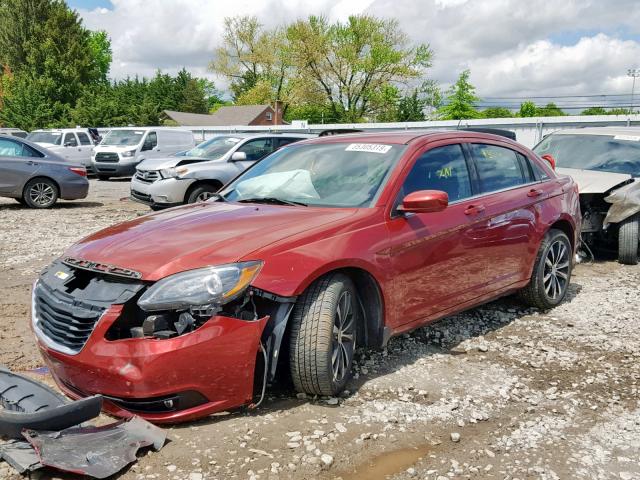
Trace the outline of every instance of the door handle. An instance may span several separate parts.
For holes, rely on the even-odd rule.
[[[476,215],[482,213],[485,209],[484,205],[470,205],[465,209],[464,213],[467,215]]]
[[[544,192],[543,190],[539,189],[531,189],[527,194],[528,197],[537,197],[543,194]]]
[[[32,161],[28,161],[26,164],[29,166],[39,165],[38,164],[38,163]]]

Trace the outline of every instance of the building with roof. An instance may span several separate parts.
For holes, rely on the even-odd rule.
[[[280,125],[284,124],[282,117],[282,105],[276,101],[275,108],[270,105],[257,105],[225,106],[221,107],[212,114],[201,114],[164,110],[164,116],[182,126],[188,127],[199,126],[259,126]]]

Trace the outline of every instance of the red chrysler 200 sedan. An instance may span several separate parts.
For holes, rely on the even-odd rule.
[[[108,411],[121,417],[135,413],[155,422],[176,422],[248,404],[279,374],[290,373],[297,391],[331,396],[340,392],[349,380],[355,345],[380,347],[392,336],[517,291],[526,303],[546,310],[560,303],[566,294],[579,237],[580,213],[577,186],[569,177],[560,177],[532,151],[509,139],[488,134],[456,131],[359,134],[314,139],[285,147],[245,171],[211,200],[152,214],[100,231],[73,245],[40,276],[33,289],[32,326],[45,359],[60,388],[73,398],[102,393]]]

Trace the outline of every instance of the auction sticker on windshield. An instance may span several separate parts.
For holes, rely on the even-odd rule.
[[[640,136],[628,135],[616,135],[615,137],[614,135],[614,140],[633,141],[640,141]]]
[[[375,144],[365,144],[360,143],[356,144],[350,144],[344,151],[352,151],[365,152],[385,154],[393,147],[389,145]]]

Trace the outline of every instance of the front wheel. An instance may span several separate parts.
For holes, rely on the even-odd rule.
[[[640,224],[640,214],[637,213],[620,223],[618,241],[618,259],[620,263],[630,265],[637,265],[638,263]]]
[[[295,389],[308,394],[329,396],[338,394],[343,390],[351,376],[351,371],[356,343],[356,328],[358,320],[358,313],[356,293],[353,283],[348,276],[338,273],[325,276],[313,283],[298,300],[292,313],[290,339],[290,369]]]
[[[55,204],[59,196],[58,187],[53,181],[46,178],[36,178],[27,183],[24,189],[22,199],[26,205],[32,208],[42,209],[51,207]]]
[[[186,199],[186,203],[192,204],[190,203],[202,202],[207,200],[215,193],[220,189],[220,186],[211,184],[202,184],[192,189],[188,194]]]
[[[545,310],[555,307],[563,300],[567,292],[571,277],[573,262],[573,254],[570,240],[565,233],[559,230],[551,229],[546,235],[541,244],[537,255],[529,284],[520,291],[520,298],[527,304]]]

